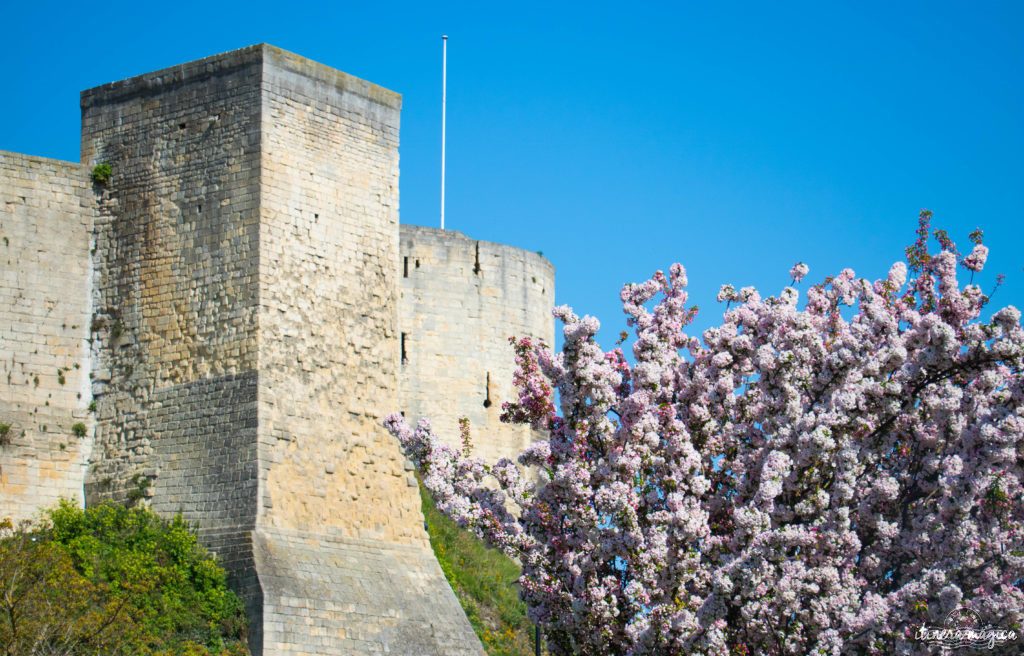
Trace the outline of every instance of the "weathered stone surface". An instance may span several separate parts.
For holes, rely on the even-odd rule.
[[[255,559],[264,589],[264,653],[311,654],[399,654],[409,656],[432,654],[448,656],[480,656],[481,648],[430,551],[415,545],[326,536],[322,533],[276,528],[259,528],[255,538]]]
[[[383,413],[395,405],[399,95],[269,46],[257,46],[83,92],[83,158],[90,163],[111,161],[115,173],[96,227],[100,320],[117,326],[119,335],[107,334],[96,356],[110,378],[96,383],[102,456],[86,487],[90,498],[131,499],[145,479],[154,509],[181,512],[201,526],[203,540],[225,560],[254,617],[252,643],[263,654],[479,653],[480,648],[428,549],[415,489],[409,487],[399,452],[381,425]],[[363,588],[340,584],[344,575],[374,582],[376,601],[353,614],[350,595]],[[395,566],[409,566],[418,586],[384,573]],[[444,640],[423,631],[444,624]],[[311,541],[319,545],[300,554],[291,548]],[[296,580],[307,590],[299,604]],[[335,641],[344,626],[352,636]]]
[[[82,165],[0,151],[0,423],[10,427],[0,438],[0,515],[17,520],[32,518],[40,507],[54,504],[61,496],[81,500],[85,465],[92,446],[92,419],[90,414],[88,342],[90,290],[90,230],[96,205],[88,170]],[[74,434],[74,424],[87,425],[87,435],[80,437]]]
[[[502,457],[513,457],[538,436],[525,426],[502,424],[499,419],[503,402],[516,399],[512,382],[515,363],[509,337],[533,337],[553,346],[554,267],[541,255],[505,245],[469,239],[460,232],[403,224],[400,231],[401,296],[399,302],[400,349],[404,349],[404,358],[399,371],[399,405],[411,423],[428,416],[437,435],[454,447],[461,447],[458,417],[469,417],[474,454],[493,462]]]
[[[483,651],[428,546],[412,470],[380,423],[395,409],[434,416],[441,431],[457,440],[457,417],[471,417],[480,454],[512,455],[534,436],[497,422],[501,402],[511,398],[512,355],[507,334],[552,338],[553,268],[535,254],[427,228],[404,227],[399,247],[398,200],[399,95],[276,48],[258,45],[88,90],[82,93],[82,166],[0,152],[0,391],[0,423],[11,423],[11,444],[0,445],[0,516],[26,517],[63,495],[91,504],[105,499],[149,505],[162,514],[180,513],[198,527],[201,542],[218,554],[248,606],[254,655],[317,654],[481,655]],[[109,185],[92,185],[90,168],[104,161],[113,167]],[[399,268],[402,257],[414,261],[412,276]],[[78,421],[87,428],[82,438],[70,434]]]
[[[400,95],[275,49],[266,49],[263,60],[263,79],[261,148],[259,336],[261,477],[265,485],[260,511],[262,525],[325,532],[343,536],[423,545],[424,537],[418,499],[405,485],[402,459],[381,422],[396,400],[395,374],[398,201],[398,138]],[[327,473],[325,463],[335,463],[335,473]]]
[[[203,542],[220,556],[253,617],[258,617],[262,603],[257,574],[252,566],[251,533],[256,524],[258,504],[258,300],[261,50],[248,48],[82,92],[82,157],[89,166],[108,161],[114,170],[95,223],[95,279],[92,358],[101,374],[94,377],[93,394],[97,404],[96,448],[85,486],[87,504],[104,499],[131,501],[145,495],[156,512],[179,513],[200,528]],[[253,621],[253,641],[258,644],[261,625]]]

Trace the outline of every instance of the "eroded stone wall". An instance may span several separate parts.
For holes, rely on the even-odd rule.
[[[399,95],[284,51],[266,47],[263,67],[259,333],[260,469],[262,493],[255,554],[264,596],[264,654],[481,654],[481,648],[428,546],[415,481],[381,420],[396,404],[398,188]]]
[[[403,359],[399,372],[400,389],[399,406],[411,423],[428,416],[438,436],[454,447],[461,447],[458,418],[469,417],[474,453],[492,462],[501,457],[513,457],[539,436],[525,426],[500,423],[501,403],[516,399],[512,381],[515,364],[509,337],[533,337],[553,346],[554,267],[541,255],[505,245],[469,239],[460,232],[403,224],[400,235],[401,297],[399,303],[400,348]]]
[[[421,542],[423,535],[415,485],[381,420],[395,400],[395,306],[398,215],[398,158],[400,95],[282,51],[269,50],[264,66],[260,289],[260,361],[261,457],[266,484],[261,517],[265,526],[334,532],[342,536],[402,542]],[[351,507],[339,514],[339,504]]]
[[[426,543],[415,482],[380,420],[396,403],[399,95],[276,48],[258,45],[83,92],[83,160],[112,163],[114,178],[103,193],[95,229],[97,267],[92,340],[96,373],[92,391],[98,403],[95,460],[85,487],[89,500],[145,501],[162,514],[181,512],[200,527],[200,539],[220,555],[247,604],[252,628],[250,644],[254,654],[482,654],[480,646]]]
[[[145,500],[161,515],[180,513],[199,528],[201,540],[221,557],[255,618],[262,604],[250,546],[257,513],[257,336],[261,61],[260,50],[250,48],[98,87],[82,93],[82,158],[89,166],[108,161],[114,169],[96,223],[96,279],[92,339],[95,368],[93,391],[97,404],[96,450],[85,488],[88,503],[106,499],[134,503]],[[253,622],[258,644],[260,623]]]
[[[97,204],[87,167],[77,164],[0,151],[0,426],[0,518],[9,517],[16,521],[34,517],[39,508],[54,505],[61,496],[82,502],[83,475],[92,446],[88,346],[90,315],[90,233]]]

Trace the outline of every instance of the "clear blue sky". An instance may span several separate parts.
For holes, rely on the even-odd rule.
[[[822,2],[586,3],[501,4],[353,3],[8,3],[4,10],[3,101],[0,105],[0,149],[78,160],[79,90],[257,42],[274,44],[402,93],[401,216],[404,223],[438,225],[441,34],[449,34],[448,191],[447,226],[470,236],[541,251],[557,266],[557,301],[602,318],[606,349],[622,327],[618,288],[679,260],[688,268],[692,299],[702,306],[698,329],[714,324],[723,309],[713,299],[720,284],[755,285],[767,296],[788,283],[787,270],[798,259],[811,265],[810,282],[849,266],[865,277],[880,278],[912,239],[919,209],[928,208],[961,246],[974,226],[982,227],[993,253],[980,281],[987,291],[1000,271],[1008,278],[992,304],[1024,306],[1024,235],[1019,217],[1024,200],[1024,2]]]

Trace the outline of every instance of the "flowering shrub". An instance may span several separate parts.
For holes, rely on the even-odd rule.
[[[517,460],[543,472],[537,485],[507,458],[491,465],[438,442],[425,419],[413,431],[398,414],[385,421],[419,469],[440,510],[523,563],[522,592],[532,619],[542,625],[552,654],[931,654],[936,648],[914,637],[921,626],[940,626],[955,609],[969,609],[991,625],[1020,632],[1024,569],[1024,333],[1016,307],[1000,309],[985,323],[978,320],[988,299],[977,285],[957,283],[957,266],[980,272],[988,252],[975,232],[973,251],[962,258],[945,232],[935,231],[942,250],[928,253],[930,213],[922,212],[917,241],[883,279],[871,283],[847,269],[809,289],[802,310],[794,287],[764,299],[752,288],[723,287],[719,300],[730,302],[721,325],[696,338],[683,332],[695,309],[686,309],[685,272],[679,264],[641,284],[625,285],[620,296],[633,334],[631,364],[618,348],[605,353],[595,342],[598,320],[556,307],[566,337],[560,354],[527,339],[516,340],[519,399],[505,406],[505,419],[547,430],[550,438],[531,445]],[[789,272],[796,283],[808,272],[800,263]]]

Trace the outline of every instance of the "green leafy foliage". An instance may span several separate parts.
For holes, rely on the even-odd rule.
[[[112,168],[110,164],[105,162],[95,166],[92,171],[91,176],[94,183],[101,185],[105,185],[109,183],[112,175]]]
[[[239,598],[227,589],[224,570],[196,543],[195,536],[180,516],[168,522],[146,509],[105,504],[83,510],[65,500],[46,512],[43,523],[15,528],[8,522],[0,528],[0,650],[6,656],[17,654],[138,655],[240,656],[248,653],[244,642],[246,622]]]
[[[460,528],[452,521],[438,512],[425,489],[421,486],[422,511],[426,519],[431,546],[446,577],[489,656],[534,656],[534,627],[527,617],[525,604],[520,600],[517,582],[521,569],[515,562],[496,550],[489,548],[469,532]]]
[[[0,646],[5,656],[56,653],[97,653],[113,647],[124,638],[124,625],[118,621],[127,616],[123,603],[110,603],[102,587],[89,581],[74,569],[71,558],[63,549],[51,542],[41,541],[24,525],[17,531],[7,520],[0,528]]]

